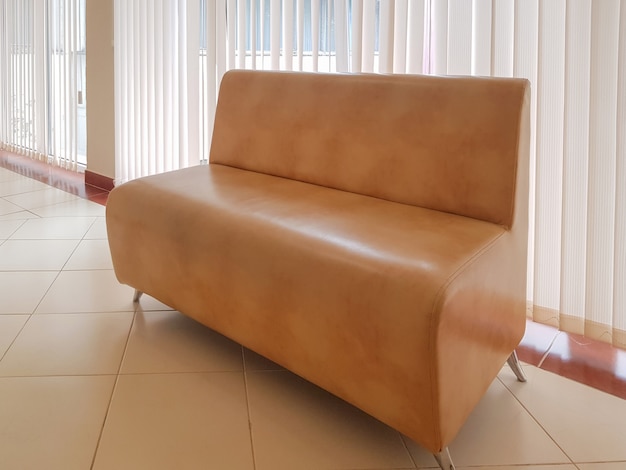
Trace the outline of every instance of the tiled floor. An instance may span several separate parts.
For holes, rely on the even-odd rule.
[[[138,305],[132,303],[132,290],[116,282],[108,253],[103,206],[0,168],[0,469],[93,469],[106,470],[215,469],[219,470],[382,469],[435,468],[435,460],[420,447],[379,422],[290,373],[144,295]],[[515,470],[626,470],[626,401],[532,365],[525,366],[530,382],[518,383],[510,370],[504,368],[450,447],[457,468]],[[530,324],[533,337],[525,338],[526,361],[557,369],[567,363],[557,361],[561,342],[569,339]]]

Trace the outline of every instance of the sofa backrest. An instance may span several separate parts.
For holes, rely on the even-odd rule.
[[[209,162],[278,176],[398,202],[466,216],[508,226],[512,224],[515,201],[518,158],[527,158],[527,145],[520,145],[528,132],[528,81],[521,79],[358,74],[327,74],[249,71],[238,70],[226,73],[221,83]]]

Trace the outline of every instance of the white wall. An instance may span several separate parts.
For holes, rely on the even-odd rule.
[[[113,0],[86,0],[86,40],[87,60],[86,64],[87,104],[87,170],[112,179],[115,177],[115,126],[114,103],[114,59],[113,38],[114,34],[113,11]]]

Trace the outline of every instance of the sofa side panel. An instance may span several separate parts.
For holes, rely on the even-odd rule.
[[[516,176],[516,197],[514,207],[514,220],[511,229],[505,233],[488,249],[452,279],[440,299],[440,307],[436,335],[433,339],[438,359],[439,380],[432,383],[440,388],[432,392],[439,397],[435,402],[440,403],[441,433],[445,442],[451,441],[464,421],[499,371],[502,365],[521,340],[525,330],[527,287],[529,157],[530,129],[530,91],[528,88],[520,111],[519,154]],[[458,389],[462,389],[466,392],[459,397]]]
[[[452,441],[471,412],[483,396],[511,353],[518,345],[524,335],[526,316],[526,275],[525,262],[511,248],[511,235],[506,233],[451,281],[440,299],[439,316],[432,319],[437,325],[431,329],[436,350],[438,379],[433,381],[433,387],[439,387],[432,392],[438,397],[434,401],[440,407],[437,412],[442,440],[445,445]]]
[[[201,199],[207,196],[202,189],[207,186],[208,169],[204,166],[198,166],[133,180],[113,189],[108,198],[106,209],[106,220],[108,239],[115,273],[118,281],[153,296],[167,305],[180,310],[179,298],[193,292],[201,286],[186,282],[188,267],[194,264],[194,248],[186,245],[196,238],[202,239],[206,224],[203,217],[202,202],[190,200],[189,207],[171,208],[173,190],[177,187],[197,188],[192,191]]]
[[[471,217],[507,226],[511,225],[511,209],[514,193],[519,113],[527,81],[519,79],[393,75],[342,75],[271,72],[231,71],[225,75],[220,89],[210,157],[211,162],[312,183],[384,199]]]

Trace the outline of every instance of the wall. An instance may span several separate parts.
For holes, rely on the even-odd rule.
[[[113,16],[114,10],[114,0],[86,0],[86,46],[87,54],[86,71],[87,91],[87,176],[102,176],[112,180],[115,176],[115,126],[114,103],[114,50],[113,46],[114,30]]]

